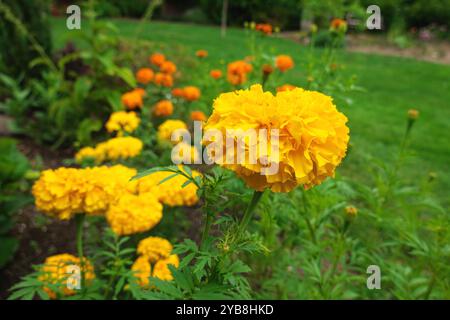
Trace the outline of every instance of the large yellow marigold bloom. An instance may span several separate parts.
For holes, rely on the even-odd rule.
[[[154,193],[158,199],[162,203],[172,207],[175,206],[190,206],[194,205],[198,202],[197,191],[197,187],[193,182],[183,188],[183,184],[188,180],[180,174],[160,184],[159,183],[164,179],[174,174],[170,172],[160,172],[156,172],[137,180],[137,188],[138,192],[143,193],[147,192]],[[193,177],[200,176],[199,172],[192,170]]]
[[[259,191],[269,188],[275,192],[287,192],[299,185],[303,185],[307,188],[319,184],[326,178],[334,175],[335,169],[345,155],[349,138],[349,130],[346,124],[347,118],[337,110],[330,97],[318,92],[304,90],[299,88],[289,91],[278,92],[276,96],[269,92],[263,92],[261,85],[254,85],[250,89],[221,94],[214,102],[214,111],[205,126],[205,130],[214,129],[219,130],[225,138],[225,130],[236,129],[246,130],[251,129],[275,129],[279,130],[278,155],[272,154],[271,140],[265,150],[258,151],[256,164],[248,163],[250,146],[249,139],[244,137],[236,139],[244,144],[245,160],[242,164],[227,164],[225,158],[227,151],[223,141],[223,159],[214,159],[222,165],[234,171],[251,187]],[[269,165],[275,165],[279,167],[274,174],[264,175],[264,168]],[[268,140],[261,141],[257,134],[256,146]],[[235,152],[232,147],[228,152]]]
[[[227,69],[227,78],[230,83],[234,85],[239,85],[244,83],[247,79],[247,74],[251,72],[253,68],[252,68],[251,64],[250,64],[245,61],[240,60],[228,64]]]
[[[137,254],[144,256],[152,263],[153,263],[161,259],[165,259],[169,257],[173,248],[172,244],[167,240],[163,238],[157,237],[147,237],[139,242],[137,249]]]
[[[286,55],[280,55],[276,57],[276,67],[282,72],[284,72],[294,67],[294,62],[290,56]]]
[[[77,284],[75,278],[70,278],[74,271],[74,266],[81,268],[81,261],[79,258],[69,254],[59,254],[53,256],[47,257],[41,269],[42,274],[39,277],[39,281],[43,282],[44,285],[43,290],[48,294],[51,299],[57,299],[57,293],[50,289],[47,285],[56,285],[58,288],[60,293],[66,296],[74,295],[76,291],[68,288],[70,283],[75,287]],[[95,278],[94,269],[91,263],[85,258],[83,262],[83,268],[85,281],[87,285]]]
[[[96,147],[99,157],[100,157],[99,162],[106,160],[114,160],[131,158],[136,156],[140,154],[142,150],[143,146],[143,142],[139,139],[134,137],[127,136],[125,137],[118,137],[112,138],[104,142],[98,144]]]
[[[122,95],[121,100],[123,105],[128,109],[132,110],[140,108],[142,108],[143,104],[143,94],[136,90],[132,90],[134,91],[127,92]]]
[[[166,116],[170,116],[173,112],[173,107],[174,109],[172,102],[169,100],[160,100],[154,107],[153,112],[156,116],[161,117]]]
[[[160,141],[171,141],[171,136],[174,131],[180,129],[187,129],[187,124],[180,120],[166,120],[158,127],[158,131],[157,134]]]
[[[154,73],[152,69],[148,68],[140,68],[136,73],[136,79],[139,83],[146,84],[150,83],[152,80],[154,76]]]
[[[112,113],[105,126],[108,132],[118,132],[120,136],[124,132],[130,133],[137,129],[140,123],[140,119],[135,112],[120,111]]]
[[[142,193],[138,195],[130,194],[125,194],[121,195],[117,202],[109,207],[109,209],[106,214],[106,218],[112,230],[119,235],[128,235],[147,231],[153,228],[157,224],[159,223],[162,217],[162,206],[156,198],[154,194],[148,193]]]
[[[179,259],[177,255],[173,254],[168,257],[168,258],[157,261],[154,266],[153,271],[153,277],[158,278],[165,281],[169,281],[173,280],[173,277],[168,265],[172,265],[176,268],[180,267],[179,266]]]

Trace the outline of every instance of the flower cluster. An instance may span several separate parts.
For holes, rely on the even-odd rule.
[[[150,193],[130,194],[125,193],[119,198],[117,202],[111,205],[106,213],[106,218],[112,230],[119,235],[128,235],[143,232],[149,230],[159,223],[162,218],[162,204],[156,199],[155,195]]]
[[[261,141],[259,136],[256,144],[267,143],[269,146],[265,152],[258,148],[257,163],[227,164],[224,159],[215,160],[221,165],[234,171],[251,187],[259,191],[269,188],[275,192],[287,192],[299,185],[303,185],[307,188],[320,183],[326,178],[334,175],[335,169],[345,155],[349,138],[349,130],[346,124],[347,118],[337,110],[330,97],[318,92],[308,91],[298,88],[288,91],[278,92],[276,96],[269,92],[263,92],[261,85],[253,85],[250,90],[242,90],[222,94],[215,100],[213,113],[205,125],[205,130],[216,129],[222,132],[225,137],[225,130],[246,128],[259,129],[277,129],[279,141],[274,143],[279,148],[275,155],[272,151],[271,141]],[[265,175],[263,168],[272,164],[278,167],[277,173]],[[250,159],[249,153],[250,145],[248,139],[243,139],[243,143],[245,147],[245,159]],[[224,148],[223,153],[224,158],[231,150],[227,149],[223,143]]]
[[[137,129],[140,123],[140,119],[135,112],[118,111],[111,114],[105,126],[109,133],[117,132],[120,137],[124,132],[130,133]]]
[[[188,181],[186,177],[178,175],[167,180],[160,184],[158,183],[174,174],[170,172],[163,171],[159,172],[156,172],[142,178],[137,181],[137,191],[140,193],[145,193],[149,192],[155,194],[159,201],[169,206],[194,206],[198,201],[197,191],[198,189],[195,184],[191,183],[183,187],[184,184]],[[193,177],[200,176],[199,172],[193,170],[192,173]]]
[[[250,64],[245,61],[239,60],[228,64],[227,71],[227,78],[230,83],[234,85],[238,85],[242,84],[247,81],[247,74],[251,72],[253,68]]]
[[[179,257],[175,254],[171,254],[172,246],[168,240],[157,237],[149,237],[140,241],[137,251],[139,256],[133,264],[131,269],[134,273],[139,285],[143,287],[149,287],[149,278],[150,276],[167,281],[171,281],[173,277],[169,268],[169,264],[177,268],[179,265]],[[153,264],[153,270],[151,269]]]
[[[80,163],[86,158],[93,158],[97,164],[106,161],[132,158],[140,154],[143,148],[143,144],[141,140],[134,137],[127,136],[125,137],[118,137],[112,138],[104,142],[97,144],[95,148],[89,147],[82,148],[75,156],[76,161]]]
[[[95,215],[102,214],[109,208],[110,204],[115,202],[118,196],[130,188],[129,180],[136,174],[136,170],[125,167],[121,165],[110,167],[106,166],[82,169],[68,168],[59,168],[55,170],[46,170],[42,172],[40,178],[33,184],[32,193],[35,199],[35,204],[38,209],[53,217],[63,220],[69,219],[78,213],[83,213]]]
[[[41,274],[38,279],[44,284],[43,289],[51,299],[56,299],[58,293],[61,293],[65,296],[75,295],[75,291],[69,288],[70,280],[75,287],[77,279],[70,279],[69,277],[72,272],[71,268],[75,266],[80,269],[83,265],[84,278],[87,284],[88,284],[95,278],[94,269],[91,263],[87,259],[83,259],[83,264],[80,259],[70,254],[60,254],[48,257],[47,257],[41,269]],[[59,290],[57,292],[53,291],[49,286],[55,287]]]

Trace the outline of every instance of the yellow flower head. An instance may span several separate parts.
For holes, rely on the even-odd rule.
[[[171,141],[171,136],[174,131],[180,129],[186,129],[187,131],[187,124],[180,120],[165,120],[158,128],[158,132],[157,134],[160,141]]]
[[[99,162],[106,160],[114,160],[131,158],[137,156],[141,153],[143,147],[143,143],[140,139],[133,137],[128,136],[124,137],[118,137],[112,138],[104,142],[100,143],[96,146],[96,150],[99,156]]]
[[[179,264],[179,259],[177,255],[173,254],[168,257],[168,258],[157,261],[154,266],[153,271],[153,277],[158,278],[165,281],[169,281],[173,280],[173,277],[171,272],[168,265],[172,265],[176,268],[178,268]]]
[[[53,285],[56,285],[61,293],[65,296],[75,295],[76,291],[68,288],[70,283],[75,287],[77,284],[75,278],[70,278],[74,271],[74,268],[81,268],[81,262],[79,258],[69,254],[59,254],[46,258],[46,259],[42,268],[41,269],[42,274],[39,277],[39,281],[44,283],[43,290],[48,294],[50,298],[55,299],[57,298],[57,293],[44,284]],[[86,283],[88,284],[95,278],[94,269],[89,260],[83,259],[83,269]]]
[[[156,172],[142,178],[137,181],[137,190],[141,193],[147,192],[154,193],[158,199],[162,203],[172,207],[175,206],[190,206],[194,205],[198,202],[197,191],[197,187],[193,182],[182,188],[183,184],[188,180],[184,176],[178,175],[159,184],[159,182],[173,174],[170,172],[160,172]],[[199,172],[192,170],[193,177],[200,176]]]
[[[124,132],[130,133],[137,129],[140,123],[140,119],[135,112],[120,111],[112,113],[105,126],[108,132],[118,132],[120,136]]]
[[[200,158],[201,157],[200,153],[196,147],[184,142],[182,142],[177,145],[178,151],[179,152],[173,153],[172,154],[172,159],[174,163],[179,164],[181,163],[188,164],[196,163]]]
[[[119,235],[128,235],[136,233],[144,232],[149,230],[159,223],[162,217],[162,205],[159,203],[154,194],[148,193],[142,193],[138,195],[130,194],[125,194],[121,195],[117,202],[109,207],[109,209],[106,214],[106,218],[112,230]]]
[[[173,248],[170,242],[164,238],[156,237],[147,237],[139,242],[137,250],[138,254],[144,256],[152,263],[153,263],[161,259],[165,259],[169,257]]]
[[[303,185],[307,188],[319,184],[326,178],[334,175],[335,169],[345,155],[349,138],[349,130],[346,124],[347,118],[337,110],[330,97],[318,92],[305,90],[298,88],[288,91],[278,92],[275,96],[268,92],[263,92],[261,85],[254,85],[250,89],[221,94],[214,102],[214,109],[205,126],[205,130],[214,129],[220,131],[226,138],[226,130],[266,129],[269,137],[271,129],[278,130],[278,141],[270,141],[262,135],[255,135],[257,149],[256,164],[246,160],[251,159],[249,150],[253,150],[254,143],[245,137],[237,138],[244,145],[245,161],[230,163],[222,159],[215,159],[221,166],[233,170],[251,187],[259,191],[269,188],[275,192],[287,192],[299,185]],[[221,140],[223,148],[223,157],[229,156],[229,152],[236,153],[232,148],[226,148],[226,143]],[[267,165],[276,169],[275,173],[265,174]],[[267,148],[260,148],[262,143],[267,143]],[[207,140],[207,144],[214,143]]]
[[[156,116],[161,117],[166,116],[170,116],[173,112],[173,107],[174,109],[172,102],[169,100],[162,100],[155,104],[153,111]]]
[[[89,147],[84,147],[77,152],[75,156],[75,160],[78,164],[79,163],[83,162],[83,160],[88,158],[92,159],[97,160],[99,156],[95,148]]]
[[[355,217],[357,215],[358,211],[359,210],[355,207],[353,206],[347,206],[346,208],[345,206],[345,211],[348,216],[351,217]]]
[[[419,111],[415,109],[409,109],[408,112],[408,118],[412,120],[416,120],[417,119],[419,115]]]
[[[167,258],[160,260],[155,263],[152,271],[152,266],[148,259],[144,256],[138,257],[132,266],[131,270],[134,272],[134,275],[137,279],[139,285],[145,288],[149,288],[149,277],[152,276],[160,279],[165,281],[169,281],[173,280],[173,277],[168,266],[171,265],[175,266],[177,268],[179,265],[179,259],[177,255],[172,255]]]
[[[151,265],[147,258],[145,256],[141,256],[136,259],[131,268],[137,280],[137,282],[140,286],[144,287],[148,287],[149,285],[149,278],[151,275],[151,269],[152,271]]]

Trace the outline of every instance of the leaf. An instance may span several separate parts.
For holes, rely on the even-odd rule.
[[[77,130],[77,141],[82,145],[87,145],[91,142],[92,138],[91,137],[92,133],[101,130],[102,126],[102,124],[100,120],[96,119],[86,118],[80,124]]]
[[[164,281],[158,278],[150,277],[150,282],[151,284],[156,286],[156,288],[160,290],[160,291],[169,295],[173,298],[178,299],[182,298],[183,296],[182,292],[176,287],[175,286],[172,282]]]
[[[12,237],[1,236],[0,239],[0,268],[4,266],[5,264],[11,260],[18,247],[19,242],[16,238]]]
[[[174,172],[178,169],[177,168],[176,166],[171,166],[167,167],[155,167],[141,172],[131,178],[130,181],[136,180],[146,176],[154,173],[157,172],[165,171]]]

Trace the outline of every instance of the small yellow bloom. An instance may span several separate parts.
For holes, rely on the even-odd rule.
[[[158,133],[157,133],[159,141],[171,141],[171,136],[174,131],[179,129],[183,129],[187,130],[187,124],[180,120],[165,120],[158,128]]]
[[[167,240],[163,238],[157,237],[147,237],[139,242],[137,250],[137,254],[144,256],[152,263],[162,259],[165,259],[169,257],[173,248],[172,244]]]
[[[112,113],[105,126],[109,133],[116,132],[120,135],[124,132],[130,133],[137,129],[140,123],[140,119],[135,112],[120,111]]]
[[[408,118],[412,120],[416,120],[419,116],[419,111],[415,109],[409,109],[408,112]]]
[[[356,207],[352,206],[347,206],[346,208],[345,206],[345,211],[348,216],[351,217],[356,217],[357,213],[358,213],[358,209]]]

